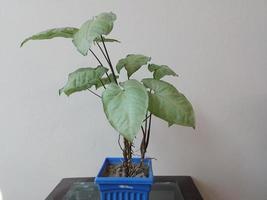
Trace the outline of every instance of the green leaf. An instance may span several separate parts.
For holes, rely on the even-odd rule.
[[[105,43],[106,42],[113,42],[120,43],[120,41],[116,39],[103,37]],[[102,41],[101,37],[96,37],[98,38],[95,38],[94,42],[102,42]]]
[[[95,68],[81,68],[69,74],[68,79],[68,81],[64,87],[59,90],[59,92],[60,96],[63,91],[68,97],[72,93],[88,89],[90,88],[97,83],[102,76],[109,70],[101,66],[99,66]]]
[[[169,66],[163,65],[150,64],[149,63],[148,68],[150,72],[154,72],[153,75],[154,79],[160,80],[162,78],[167,75],[178,76],[173,70],[168,67]]]
[[[121,59],[120,59],[116,66],[117,72],[120,73],[121,69],[124,67],[126,69],[128,77],[129,77],[144,65],[146,65],[151,59],[152,58],[143,55],[135,54],[130,54],[125,57],[127,58]]]
[[[83,55],[87,55],[88,50],[91,48],[92,44],[95,39],[100,37],[102,35],[107,35],[111,32],[113,28],[113,24],[116,19],[116,15],[114,13],[110,12],[111,13],[102,13],[92,19],[89,20],[84,23],[79,30],[79,31],[74,34],[73,41],[74,45],[76,46],[78,51]]]
[[[137,134],[140,128],[145,117],[148,106],[148,95],[145,87],[139,82],[135,80],[129,80],[122,83],[122,88],[114,83],[110,84],[107,88],[103,93],[102,97],[103,107],[107,118],[112,126],[124,137],[129,141],[132,142]]]
[[[109,74],[108,77],[110,78],[104,77],[106,78],[101,78],[101,81],[97,81],[96,85],[95,83],[95,88],[97,89],[104,86],[103,85],[103,84],[106,85],[110,84],[110,79],[111,81],[111,83],[115,83],[115,80],[113,74]],[[120,76],[116,76],[116,79],[120,78],[118,77]]]
[[[183,94],[178,92],[176,88],[172,85],[166,82],[161,80],[157,80],[150,78],[146,79],[141,80],[145,86],[154,92],[149,93],[149,111],[156,116],[168,122],[169,126],[175,124],[192,127],[195,128],[195,120],[193,108],[191,104]]]
[[[71,38],[72,38],[74,34],[78,31],[78,29],[73,27],[66,27],[62,28],[55,28],[44,31],[36,34],[32,36],[27,38],[22,42],[20,46],[22,47],[27,41],[32,40],[40,40],[51,39],[56,37]]]

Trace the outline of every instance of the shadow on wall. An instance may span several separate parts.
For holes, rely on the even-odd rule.
[[[216,195],[218,198],[218,195],[213,186],[208,184],[207,182],[203,181],[202,181],[199,179],[195,177],[192,177],[194,181],[194,182],[199,190],[201,194],[204,199],[209,200],[216,199]]]

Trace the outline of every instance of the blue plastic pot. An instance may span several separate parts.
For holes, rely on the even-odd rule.
[[[110,164],[118,164],[122,162],[123,158],[112,158],[108,157],[110,158],[106,158],[96,178],[95,177],[95,182],[98,186],[100,191],[101,200],[149,200],[149,193],[151,189],[151,185],[153,184],[153,179],[152,164],[151,159],[144,159],[144,163],[149,166],[149,176],[144,178],[134,177],[103,177],[102,175],[106,168]],[[133,158],[132,161],[134,163],[140,163],[140,158]]]

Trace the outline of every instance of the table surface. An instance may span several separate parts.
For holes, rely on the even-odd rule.
[[[197,188],[194,183],[192,178],[189,176],[155,176],[154,179],[155,182],[172,182],[176,183],[180,190],[184,199],[185,200],[203,200],[203,199]],[[49,195],[46,199],[47,200],[63,200],[64,197],[71,187],[75,182],[93,182],[95,178],[91,177],[86,177],[88,178],[66,178],[62,179],[58,185],[55,188]]]

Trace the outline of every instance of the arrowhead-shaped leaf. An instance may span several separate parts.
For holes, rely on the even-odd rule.
[[[40,40],[51,39],[56,37],[71,38],[72,38],[74,34],[78,31],[78,29],[73,27],[65,27],[63,28],[55,28],[44,31],[36,34],[32,36],[27,38],[21,43],[21,48],[27,41],[32,40]]]
[[[97,82],[95,85],[96,90],[97,89],[101,87],[103,87],[103,83],[105,85],[107,85],[111,83],[115,83],[115,80],[113,74],[109,74],[109,76],[108,74],[109,78],[106,77],[102,78],[98,81]],[[116,79],[120,78],[118,77],[120,76],[116,76]]]
[[[88,89],[90,88],[97,83],[102,76],[109,70],[101,66],[96,67],[98,68],[81,68],[69,74],[68,79],[68,81],[64,87],[59,90],[59,94],[61,94],[63,92],[68,96],[73,93],[76,92]]]
[[[192,106],[185,96],[181,93],[179,93],[175,87],[165,81],[152,79],[148,78],[149,79],[143,79],[142,81],[145,86],[154,92],[149,93],[149,111],[156,116],[168,122],[169,125],[176,124],[195,128],[195,120],[193,108]]]
[[[127,58],[121,59],[120,59],[116,66],[117,72],[120,73],[121,69],[124,68],[126,69],[128,77],[129,77],[144,65],[146,65],[151,59],[152,58],[143,55],[135,54],[130,54],[125,57]]]
[[[74,35],[73,40],[74,45],[76,46],[78,50],[82,55],[86,55],[92,44],[95,39],[100,37],[102,35],[107,35],[111,32],[113,28],[113,24],[116,19],[116,15],[114,13],[110,12],[111,13],[102,13],[90,20],[86,21]]]
[[[79,29],[72,27],[66,27],[64,28],[55,28],[40,32],[27,38],[21,43],[20,47],[21,47],[27,42],[30,40],[43,40],[52,39],[58,37],[69,38],[73,38],[73,36]],[[120,41],[116,39],[103,37],[104,42],[115,42],[120,43]],[[102,41],[101,37],[96,37],[98,38],[95,38],[94,42],[102,42]]]
[[[153,75],[154,79],[160,80],[162,78],[167,75],[178,76],[173,70],[168,67],[169,66],[163,65],[150,64],[149,63],[148,68],[150,72],[154,72]]]
[[[145,117],[148,106],[148,95],[146,89],[142,84],[135,80],[129,80],[121,84],[122,88],[114,83],[110,84],[107,88],[103,93],[102,97],[103,107],[107,118],[112,126],[124,137],[129,141],[132,142],[137,134],[140,128]]]
[[[116,39],[103,37],[104,42],[115,42],[120,43],[120,41]],[[96,37],[98,38],[95,38],[94,42],[100,42],[98,43],[102,42],[102,41],[101,37]]]

